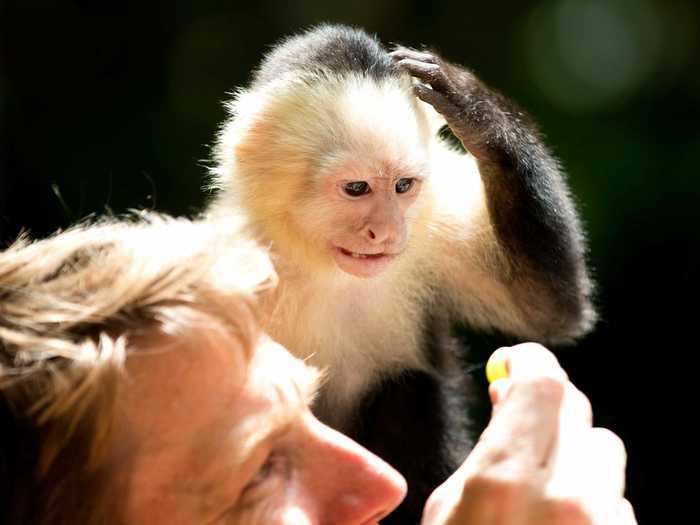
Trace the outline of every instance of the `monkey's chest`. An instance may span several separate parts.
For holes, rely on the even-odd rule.
[[[395,308],[372,308],[370,304],[335,305],[326,303],[299,305],[298,310],[288,312],[288,321],[282,324],[277,323],[271,334],[297,356],[307,360],[316,366],[341,369],[350,373],[353,366],[363,362],[363,368],[378,368],[384,370],[395,367],[419,366],[420,362],[418,345],[420,337],[419,321],[408,312],[397,313]]]
[[[352,404],[372,387],[379,378],[394,374],[407,369],[423,369],[427,366],[421,348],[421,312],[415,305],[411,308],[393,298],[378,294],[373,297],[342,298],[338,295],[332,298],[328,296],[295,300],[289,296],[275,307],[268,330],[272,336],[298,357],[325,371],[328,395],[324,395],[335,411]]]

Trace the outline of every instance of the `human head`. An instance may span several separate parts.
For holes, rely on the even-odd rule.
[[[239,498],[243,488],[275,468],[269,459],[277,436],[257,442],[255,428],[272,429],[282,425],[310,447],[309,456],[334,458],[346,479],[353,464],[372,489],[388,490],[389,499],[372,501],[359,484],[336,484],[378,512],[388,511],[402,495],[401,481],[378,460],[313,419],[301,395],[313,396],[313,373],[259,332],[254,305],[255,294],[276,279],[265,252],[235,236],[232,224],[218,225],[145,214],[131,221],[108,221],[80,226],[35,243],[22,239],[0,254],[0,478],[3,501],[1,521],[8,524],[175,523],[180,506],[199,499],[208,503],[195,512],[215,512],[224,500],[206,497],[206,487],[227,483],[239,486],[236,494],[213,490],[218,498]],[[202,470],[183,472],[182,455],[168,451],[192,445],[198,431],[215,428],[241,438],[201,445],[192,465],[202,464]],[[165,495],[167,477],[176,473],[203,487],[201,494],[172,494],[172,516],[155,506]],[[316,512],[324,501],[290,484],[299,498],[269,498],[273,505],[292,501],[298,509]],[[285,407],[299,404],[294,420],[281,422]],[[245,502],[255,512],[274,512],[268,504]],[[311,482],[320,465],[305,465],[306,481]],[[221,461],[220,468],[204,467],[207,454]],[[193,515],[188,523],[212,521],[211,514]],[[245,456],[244,468],[234,461]],[[323,483],[320,493],[334,483]]]

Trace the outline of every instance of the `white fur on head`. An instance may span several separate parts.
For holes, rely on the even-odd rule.
[[[305,232],[296,231],[294,219],[295,206],[303,202],[330,167],[344,160],[377,160],[408,172],[418,172],[425,178],[428,174],[428,149],[434,132],[422,103],[412,94],[410,77],[406,76],[376,80],[357,74],[337,75],[315,73],[300,75],[287,75],[254,91],[240,91],[228,107],[232,118],[223,126],[215,152],[217,164],[213,171],[213,186],[222,190],[212,209],[215,214],[218,207],[226,214],[233,209],[243,209],[260,240],[274,243],[276,250],[284,252],[287,257],[302,257],[307,263],[320,262],[308,245],[309,239]]]

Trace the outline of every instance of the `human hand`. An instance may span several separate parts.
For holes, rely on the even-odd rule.
[[[509,378],[496,380],[489,388],[494,407],[492,419],[472,453],[458,470],[432,494],[425,507],[422,525],[636,525],[633,509],[623,495],[626,455],[622,441],[609,430],[592,427],[592,412],[588,399],[572,384],[552,353],[540,345],[528,343],[498,350],[496,357],[506,359],[509,370]]]

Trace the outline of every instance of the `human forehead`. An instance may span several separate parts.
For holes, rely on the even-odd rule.
[[[264,334],[259,334],[251,353],[245,352],[242,343],[234,338],[212,338],[206,332],[190,334],[181,340],[166,339],[157,344],[150,340],[150,348],[131,354],[127,361],[127,380],[126,396],[130,419],[137,424],[146,418],[148,427],[161,429],[159,435],[162,441],[172,432],[184,440],[190,432],[195,434],[200,427],[217,424],[220,419],[229,426],[236,417],[243,419],[259,412],[267,414],[270,407],[282,406],[303,410],[316,392],[318,373],[290,354],[287,350]],[[187,425],[177,428],[176,421],[187,420]]]
[[[175,337],[153,336],[135,343],[138,347],[129,353],[126,364],[126,376],[121,405],[133,435],[137,436],[142,427],[158,431],[148,443],[140,446],[162,446],[163,442],[183,441],[192,433],[228,411],[239,395],[248,373],[249,360],[242,342],[234,338],[216,337],[202,329]]]

